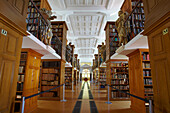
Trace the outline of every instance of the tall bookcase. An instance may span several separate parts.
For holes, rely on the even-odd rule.
[[[153,101],[153,89],[152,80],[151,71],[149,55],[149,50],[147,49],[139,49],[128,55],[129,57],[129,73],[130,79],[129,77],[130,83],[130,93],[143,98],[152,99]],[[148,103],[146,103],[137,99],[133,97],[131,97],[131,105],[132,109],[137,110],[141,109],[141,113],[145,113],[146,111],[145,107],[146,108],[148,107]],[[140,106],[140,108],[137,107]]]
[[[122,93],[114,89],[115,88],[121,90],[125,91],[125,92],[129,93],[129,80],[128,65],[128,61],[126,60],[118,59],[114,59],[116,60],[111,60],[109,67],[110,67],[110,77],[108,79],[110,83],[110,84],[113,88],[111,88],[110,94],[111,100],[130,100],[130,99],[129,95],[128,95],[124,93]]]
[[[57,86],[61,84],[60,81],[61,81],[61,77],[60,72],[61,74],[60,70],[61,72],[61,64],[60,60],[49,60],[49,59],[47,60],[43,59],[42,61],[42,65],[41,80],[41,91],[43,91],[48,90]],[[49,92],[42,94],[41,95],[40,99],[59,100],[60,93],[60,89],[58,88],[56,89],[55,89]]]
[[[66,39],[67,33],[67,31],[68,29],[66,24],[65,21],[53,21],[52,23],[51,21],[52,28],[53,38],[54,36],[58,37],[58,38],[61,42],[62,43],[61,48],[61,60],[62,58],[65,62],[66,59],[65,56],[66,58],[65,53],[66,55],[66,43],[67,37]]]
[[[99,88],[100,90],[103,89],[105,90],[106,88],[106,67],[99,67],[99,83],[100,87]]]
[[[30,95],[38,93],[39,78],[40,70],[41,57],[42,55],[38,53],[31,49],[22,49],[20,60],[19,70],[18,77],[16,93],[15,104],[14,111],[15,113],[19,113],[21,112],[22,98],[24,96],[30,96]],[[25,108],[24,112],[28,113],[29,112],[33,111],[37,106],[37,97],[32,97],[34,98],[27,99],[25,102]]]
[[[115,52],[118,48],[119,46],[118,47],[119,41],[118,34],[115,26],[115,22],[107,22],[107,23],[104,30],[105,30],[106,34],[106,61],[110,59],[110,58]]]
[[[74,71],[73,67],[65,67],[65,82],[66,82],[65,86],[66,84],[65,88],[68,89],[72,89],[72,84]]]

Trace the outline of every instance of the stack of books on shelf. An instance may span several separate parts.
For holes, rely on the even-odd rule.
[[[153,87],[152,82],[151,69],[150,65],[149,52],[141,52],[142,56],[143,71],[143,78],[144,82],[145,96],[146,99],[152,99],[153,101]]]
[[[129,96],[125,94],[121,93],[114,89],[115,88],[121,90],[125,90],[123,91],[129,92],[129,82],[128,67],[128,63],[126,62],[118,62],[120,63],[111,62],[111,70],[110,68],[111,74],[111,86],[113,87],[111,91],[112,99],[129,99]]]
[[[72,68],[65,68],[65,87],[69,89],[72,88]]]
[[[41,91],[43,91],[48,90],[57,86],[60,84],[60,61],[43,61],[42,63],[42,67],[41,82]],[[60,90],[56,89],[54,90],[53,90],[50,92],[42,94],[41,97],[58,97],[58,93],[59,95],[58,91]]]

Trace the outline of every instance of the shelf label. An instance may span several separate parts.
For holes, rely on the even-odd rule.
[[[165,35],[168,33],[168,28],[167,28],[162,31],[164,36]]]
[[[6,37],[7,35],[7,31],[3,29],[1,30],[1,34],[5,35]]]

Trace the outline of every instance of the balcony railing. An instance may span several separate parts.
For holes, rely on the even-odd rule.
[[[106,60],[106,48],[103,52],[103,62],[107,61]]]
[[[72,55],[72,48],[68,45],[67,44],[66,51],[66,61],[71,63],[71,65],[73,60]]]
[[[27,23],[27,31],[28,31],[36,37],[41,41],[43,42],[47,41],[47,35],[49,27],[49,25],[47,21],[46,21],[41,13],[37,7],[32,0],[30,0],[29,3],[27,15],[26,21]],[[47,44],[46,42],[45,44]]]
[[[127,18],[125,22],[125,29],[127,37],[127,40],[128,42],[141,32],[143,29],[144,31],[144,24],[145,20],[144,9],[142,0],[140,0],[133,9],[132,11]]]
[[[61,56],[62,44],[62,43],[58,37],[54,35],[51,41],[51,47],[55,50],[57,54]]]

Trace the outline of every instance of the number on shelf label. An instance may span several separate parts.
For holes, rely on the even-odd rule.
[[[168,32],[168,28],[167,28],[163,30],[163,35],[166,35]]]
[[[7,36],[7,31],[3,29],[1,29],[1,34],[2,34],[6,36]]]

